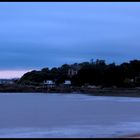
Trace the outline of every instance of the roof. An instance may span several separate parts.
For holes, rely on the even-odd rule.
[[[64,84],[68,84],[66,85],[71,84],[71,81],[69,80],[65,80]]]

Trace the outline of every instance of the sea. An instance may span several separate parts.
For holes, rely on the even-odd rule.
[[[76,93],[0,93],[0,138],[114,138],[134,134],[140,132],[140,98],[130,97],[125,97],[103,96],[93,96],[84,94]]]

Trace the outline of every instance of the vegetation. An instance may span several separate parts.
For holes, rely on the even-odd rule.
[[[65,64],[58,68],[54,67],[55,68],[50,69],[46,67],[39,71],[34,70],[30,72],[25,73],[20,79],[18,82],[19,84],[28,85],[38,85],[42,84],[44,80],[52,80],[56,82],[56,84],[60,84],[64,82],[64,80],[68,80],[67,79],[71,80],[73,86],[93,85],[105,87],[115,86],[120,87],[131,87],[140,86],[140,60],[133,60],[127,63],[126,62],[119,65],[114,64],[116,63],[106,64],[105,60],[101,60],[97,59],[94,63],[93,58],[90,62],[76,63],[71,65]],[[77,73],[72,75],[68,74],[70,69],[76,69]]]

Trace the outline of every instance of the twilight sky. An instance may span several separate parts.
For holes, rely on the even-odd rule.
[[[97,58],[106,60],[107,63],[111,63],[114,62],[118,64],[133,59],[140,59],[140,2],[0,2],[0,78],[19,77],[24,73],[31,70],[36,69],[41,69],[44,67],[56,67],[60,66],[65,63],[70,64],[77,62],[89,61],[92,57],[95,61]]]

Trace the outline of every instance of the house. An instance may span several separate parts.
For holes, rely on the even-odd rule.
[[[66,86],[70,86],[71,85],[71,81],[69,80],[65,80],[64,85]]]
[[[69,68],[68,72],[68,76],[71,77],[77,74],[81,67],[79,65],[75,64],[70,66],[72,67],[70,68]]]
[[[73,76],[77,74],[79,72],[77,70],[70,68],[68,71],[68,76],[72,77]]]
[[[52,81],[54,80],[45,80],[43,83],[44,86],[47,87],[54,87],[55,86],[55,82]]]

